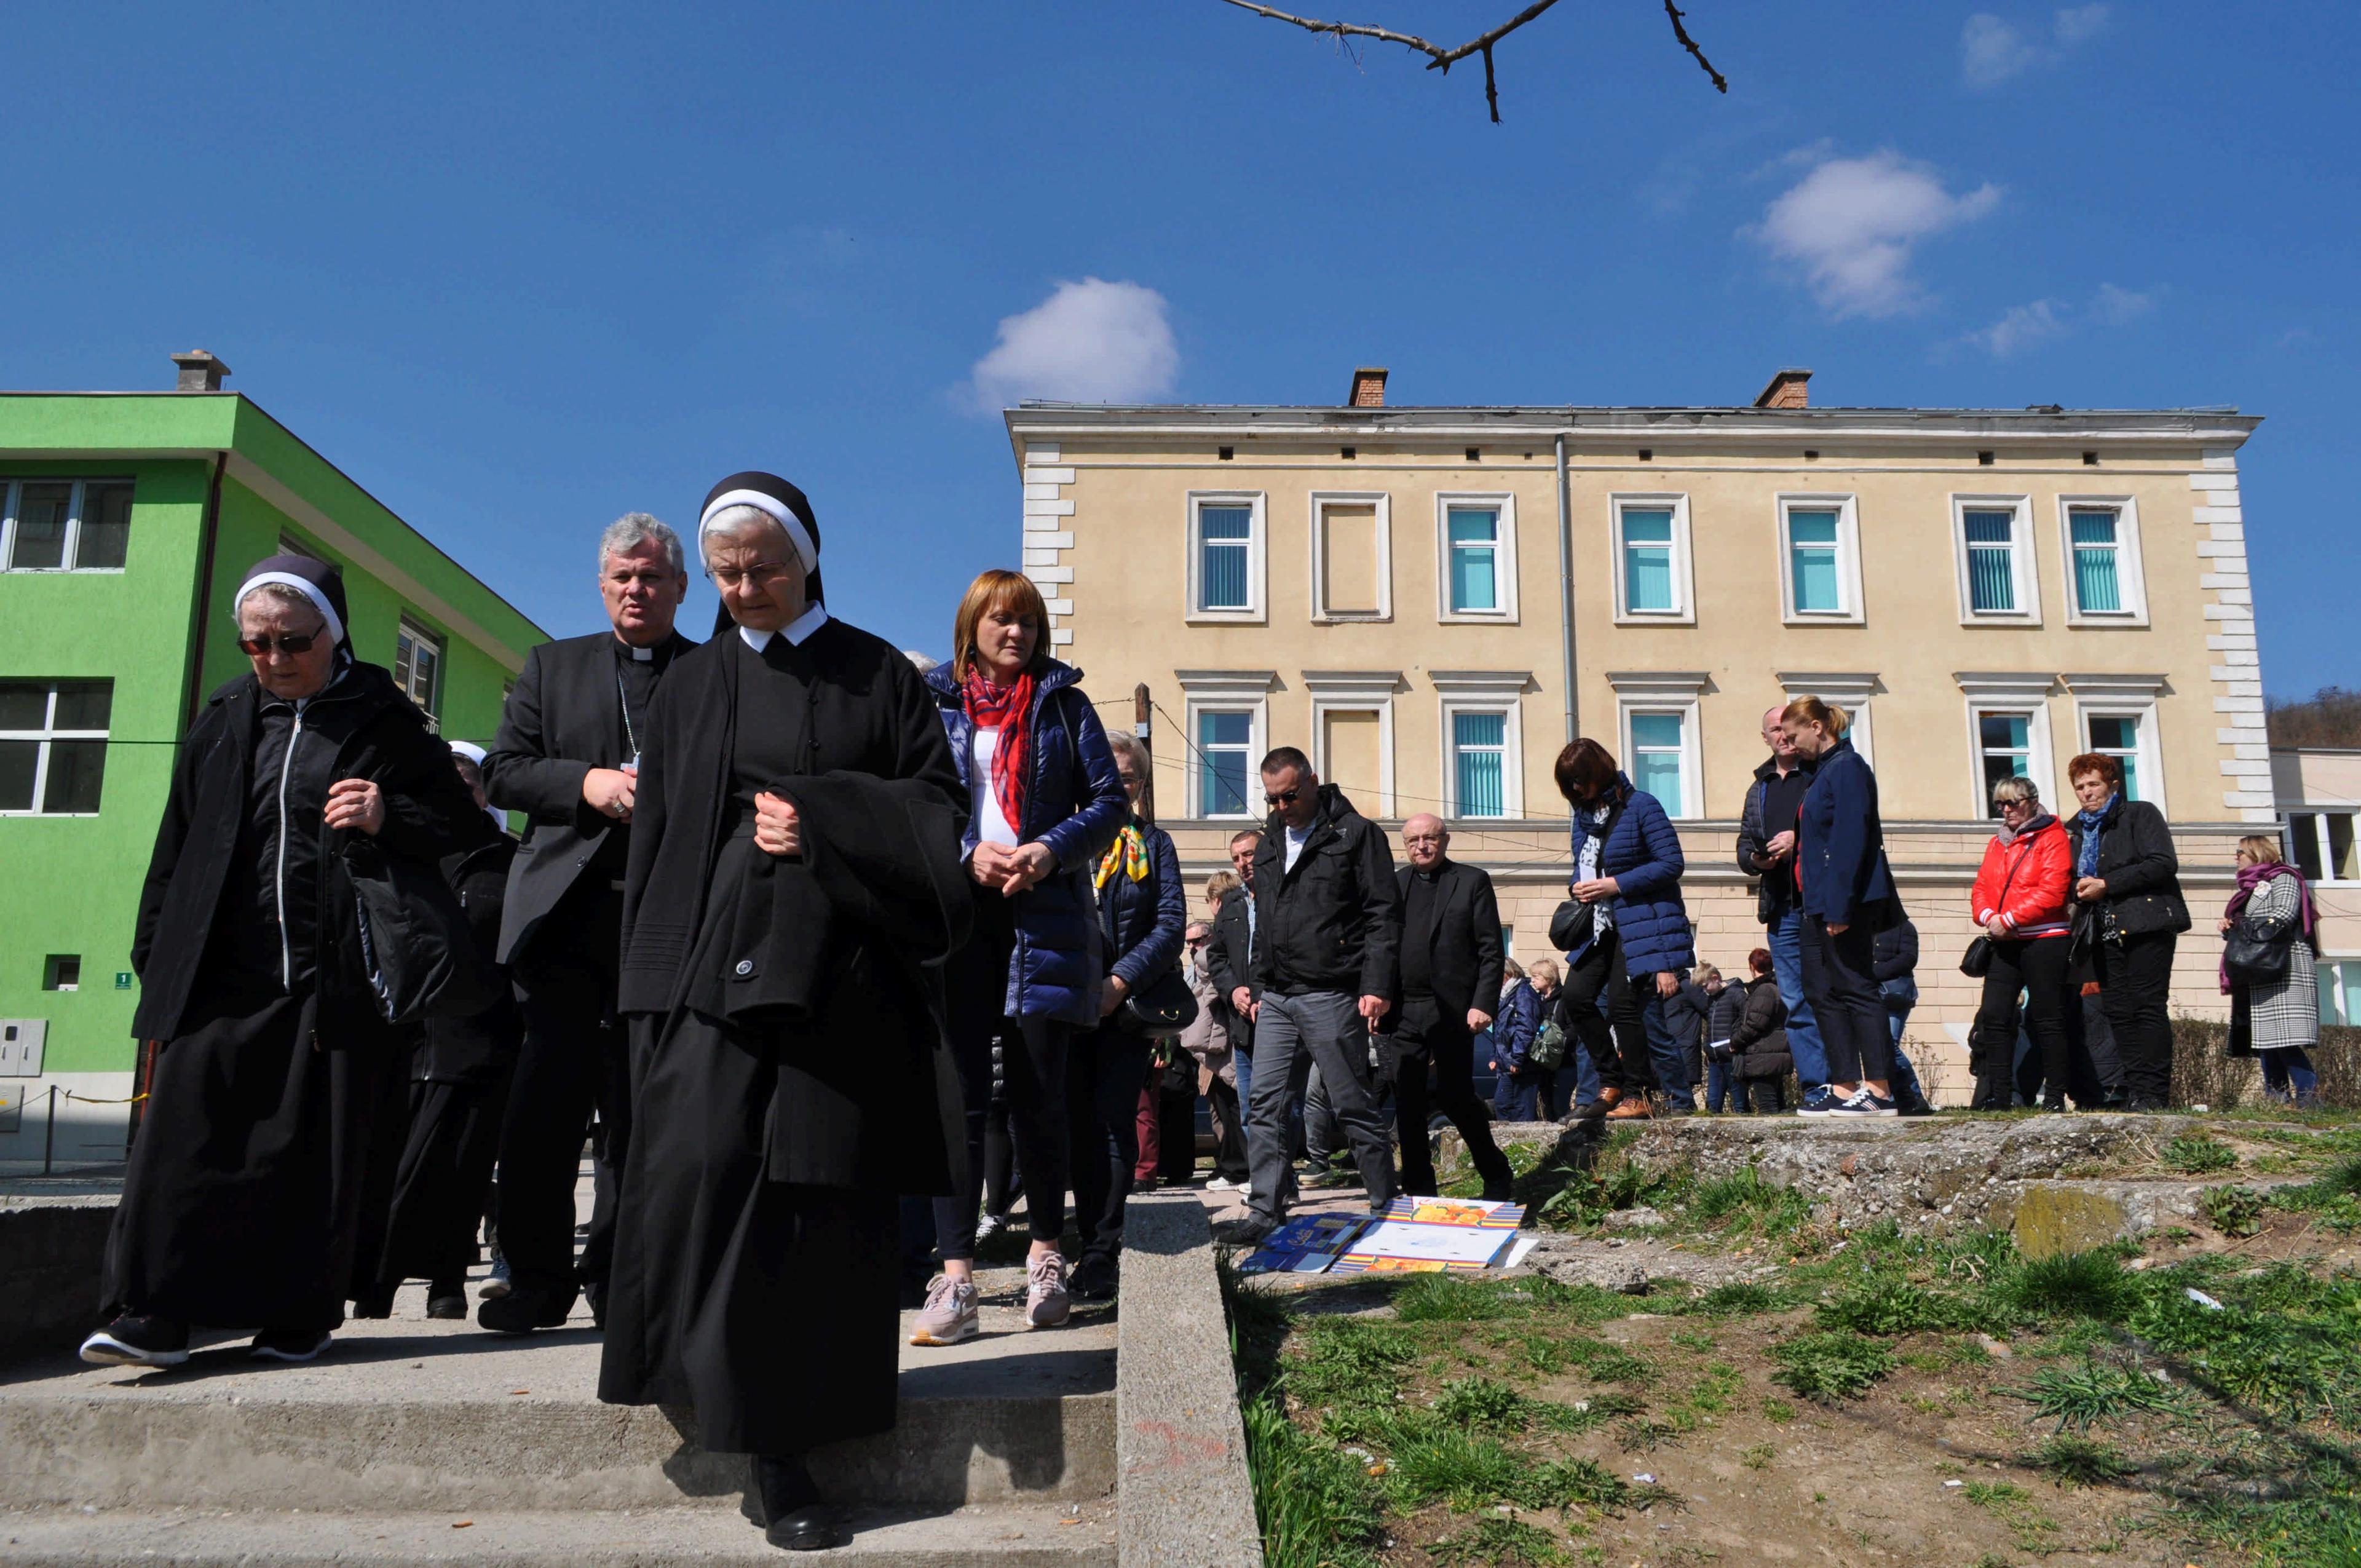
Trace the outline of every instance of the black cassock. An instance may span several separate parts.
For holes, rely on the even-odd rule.
[[[829,620],[796,645],[776,634],[759,653],[734,630],[679,658],[654,701],[635,804],[620,1004],[632,1030],[635,1131],[623,1176],[599,1388],[604,1401],[690,1408],[701,1444],[712,1452],[788,1453],[892,1428],[897,1359],[897,1196],[952,1192],[963,1155],[957,1090],[941,1032],[938,958],[964,937],[966,902],[956,861],[967,806],[939,718],[907,658],[881,639]],[[767,789],[794,800],[804,816],[805,855],[777,861],[753,845],[753,796]]]

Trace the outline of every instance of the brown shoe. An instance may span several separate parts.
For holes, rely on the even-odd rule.
[[[1616,1105],[1614,1109],[1609,1112],[1606,1120],[1616,1120],[1650,1119],[1653,1114],[1652,1109],[1644,1097],[1636,1097],[1629,1101]]]

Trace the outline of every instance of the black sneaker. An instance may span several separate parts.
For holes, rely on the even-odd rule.
[[[1119,1266],[1115,1257],[1091,1253],[1079,1263],[1068,1278],[1067,1288],[1070,1295],[1081,1301],[1104,1301],[1115,1299],[1119,1285]]]
[[[255,1337],[249,1351],[250,1359],[287,1363],[307,1363],[316,1358],[331,1343],[332,1334],[326,1329],[265,1329]]]
[[[1279,1228],[1281,1222],[1278,1219],[1250,1212],[1246,1217],[1230,1224],[1221,1238],[1224,1243],[1247,1247],[1257,1247]]]
[[[529,1287],[518,1287],[506,1297],[483,1301],[477,1311],[477,1322],[485,1329],[502,1333],[525,1334],[539,1329],[562,1327],[568,1320],[573,1303],[571,1292],[565,1295]]]
[[[425,1305],[425,1316],[430,1320],[465,1321],[469,1314],[465,1280],[430,1282]]]
[[[80,1352],[82,1359],[92,1364],[160,1368],[177,1365],[188,1360],[188,1325],[154,1315],[126,1312],[82,1342]]]

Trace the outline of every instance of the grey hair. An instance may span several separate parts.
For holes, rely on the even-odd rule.
[[[742,503],[725,508],[702,525],[700,532],[700,554],[708,539],[718,536],[733,539],[752,530],[765,528],[777,532],[783,539],[789,538],[784,526],[770,513],[758,507]],[[794,564],[801,565],[799,554]]]
[[[646,512],[629,512],[609,524],[600,535],[598,550],[599,571],[603,576],[610,554],[633,550],[652,539],[661,544],[674,575],[685,575],[685,554],[680,538],[673,529]]]
[[[1152,761],[1148,748],[1136,733],[1127,729],[1107,729],[1104,735],[1111,749],[1121,756],[1127,757],[1143,780],[1151,777]]]
[[[2040,797],[2037,784],[2032,778],[2020,774],[1997,782],[1993,788],[1993,798],[1995,803],[2009,802],[2029,802],[2038,805]]]
[[[316,604],[298,588],[282,582],[266,582],[254,587],[239,598],[235,609],[241,614],[246,604],[258,598],[305,611],[315,618],[320,615]]]

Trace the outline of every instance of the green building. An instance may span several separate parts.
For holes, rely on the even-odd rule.
[[[0,1163],[41,1159],[47,1146],[60,1164],[121,1157],[139,1054],[129,1030],[137,992],[128,959],[138,896],[180,737],[213,689],[246,670],[230,602],[242,571],[258,558],[292,549],[340,565],[347,588],[352,641],[360,659],[387,665],[448,738],[489,741],[525,652],[547,635],[246,396],[221,389],[228,367],[201,352],[176,356],[178,389],[154,393],[0,392],[0,610],[13,632],[0,646]]]

